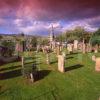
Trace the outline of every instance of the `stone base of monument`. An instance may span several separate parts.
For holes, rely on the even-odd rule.
[[[65,71],[64,64],[65,66],[64,60],[64,56],[62,55],[58,55],[58,71],[63,72],[61,73],[65,72]]]

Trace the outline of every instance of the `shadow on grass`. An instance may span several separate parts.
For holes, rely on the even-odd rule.
[[[21,68],[21,65],[17,66],[13,66],[5,68],[1,68],[0,71],[12,70],[16,68]]]
[[[52,71],[48,70],[40,70],[42,71],[38,71],[37,75],[35,75],[35,81],[38,81],[44,78],[48,75],[50,75],[48,74]]]
[[[65,72],[77,69],[83,67],[83,65],[79,64],[78,64],[68,67],[65,68]]]
[[[66,59],[71,59],[75,57],[73,57],[66,57]]]
[[[16,70],[12,71],[1,73],[0,74],[0,80],[4,80],[17,77],[23,75],[21,73],[21,69]]]
[[[55,61],[50,62],[50,64],[51,64],[57,63],[57,60]]]
[[[36,65],[43,64],[39,62],[31,61],[33,62],[27,62],[24,64],[32,64],[36,63]]]
[[[79,53],[71,53],[69,54],[65,54],[68,55],[75,55]]]

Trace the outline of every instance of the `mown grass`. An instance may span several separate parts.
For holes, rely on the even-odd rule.
[[[67,55],[65,64],[65,68],[66,72],[64,73],[62,73],[58,72],[57,67],[57,57],[52,52],[50,55],[51,64],[49,65],[46,64],[46,55],[42,53],[37,53],[37,57],[38,57],[37,61],[39,62],[38,66],[39,70],[45,70],[45,72],[44,77],[34,83],[31,83],[27,80],[22,77],[20,69],[21,69],[21,62],[17,62],[11,63],[4,65],[0,66],[0,75],[5,75],[5,77],[1,78],[0,83],[0,100],[99,100],[100,96],[100,73],[95,71],[95,61],[94,63],[91,59],[92,54],[75,54]],[[27,60],[28,64],[30,61],[30,66],[32,63],[32,59]],[[100,56],[100,53],[96,54]]]

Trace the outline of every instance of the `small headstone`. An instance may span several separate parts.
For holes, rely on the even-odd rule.
[[[30,79],[33,84],[34,81],[33,74],[31,72],[30,74]]]
[[[95,48],[94,53],[98,53],[98,50],[96,49]]]
[[[94,56],[92,56],[92,61],[96,61],[96,57]]]
[[[58,55],[58,70],[63,73],[65,71],[64,66],[65,62],[64,64],[64,56],[62,55]]]
[[[67,47],[68,53],[74,52],[73,51],[73,44],[68,44]]]
[[[66,55],[65,52],[62,52],[62,54],[64,57],[65,59]]]

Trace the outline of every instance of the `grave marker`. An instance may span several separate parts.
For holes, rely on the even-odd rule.
[[[96,71],[100,71],[100,57],[96,58],[95,56],[92,56],[92,61],[95,61],[95,69]]]
[[[65,71],[64,67],[65,63],[64,60],[64,56],[62,55],[58,55],[58,70],[63,73]]]

